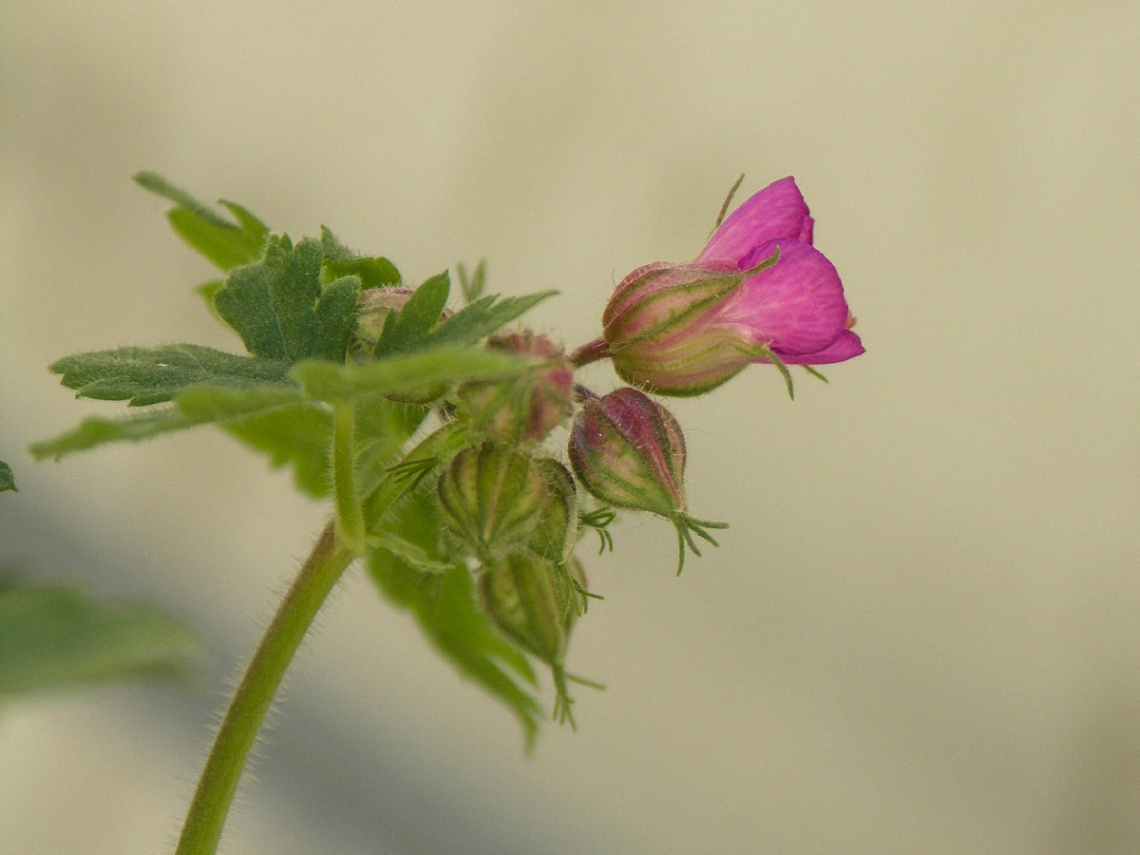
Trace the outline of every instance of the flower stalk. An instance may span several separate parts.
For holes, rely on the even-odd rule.
[[[328,595],[357,554],[337,538],[335,521],[329,521],[281,604],[251,661],[226,713],[204,768],[179,840],[176,855],[214,855],[244,768],[265,717],[287,669],[303,638]]]

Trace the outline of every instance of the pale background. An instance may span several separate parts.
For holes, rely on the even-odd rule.
[[[1102,0],[623,3],[186,2],[2,0],[0,25],[0,458],[14,462],[21,493],[0,496],[0,559],[104,593],[145,595],[205,632],[217,656],[191,687],[114,687],[17,703],[0,717],[0,853],[144,854],[170,849],[225,690],[323,520],[323,508],[293,495],[288,479],[214,429],[33,466],[21,449],[110,406],[74,402],[43,366],[71,351],[188,340],[237,349],[191,291],[211,270],[169,233],[159,202],[129,182],[133,171],[155,168],[205,199],[234,198],[296,237],[328,224],[351,246],[390,255],[411,280],[486,255],[492,289],[514,295],[555,286],[563,293],[531,316],[573,346],[595,336],[611,286],[635,265],[696,254],[730,183],[744,170],[744,194],[794,173],[817,219],[816,243],[840,269],[868,355],[828,369],[829,387],[804,377],[792,404],[773,370],[755,367],[712,395],[674,405],[690,439],[689,491],[694,514],[733,523],[722,544],[674,578],[672,530],[658,519],[631,519],[617,529],[617,553],[587,561],[594,586],[606,597],[578,627],[569,664],[610,688],[578,692],[579,733],[548,726],[528,760],[514,720],[432,654],[415,627],[354,573],[319,621],[224,839],[226,853],[1108,853],[1140,852],[1140,4]],[[588,375],[600,390],[615,382],[603,366]]]

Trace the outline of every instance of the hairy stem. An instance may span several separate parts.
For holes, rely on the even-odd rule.
[[[610,357],[609,343],[603,338],[599,338],[580,347],[568,357],[569,362],[576,368]]]
[[[354,436],[355,408],[352,402],[341,402],[334,406],[333,468],[337,528],[338,534],[343,543],[358,554],[363,554],[365,546],[365,528],[360,498],[355,481]]]
[[[337,539],[335,521],[329,521],[267,630],[231,702],[208,758],[188,813],[177,848],[177,855],[214,855],[244,767],[265,716],[298,647],[324,601],[356,554]]]

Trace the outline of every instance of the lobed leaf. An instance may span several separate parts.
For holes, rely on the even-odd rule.
[[[361,257],[340,243],[330,230],[322,225],[320,242],[324,261],[322,279],[327,282],[346,276],[358,276],[363,289],[397,286],[401,283],[400,271],[385,257]]]
[[[83,420],[78,426],[55,437],[32,444],[29,449],[34,458],[40,460],[51,457],[57,460],[69,454],[112,442],[144,440],[160,434],[188,428],[200,423],[188,417],[173,407],[165,407],[116,418],[91,417]]]
[[[359,398],[356,406],[357,470],[357,482],[363,496],[369,494],[400,456],[407,442],[426,419],[431,410],[430,406],[397,402],[379,396]]]
[[[50,371],[61,374],[61,384],[77,392],[77,396],[105,400],[128,400],[133,407],[170,401],[182,388],[205,383],[240,386],[285,381],[288,363],[241,356],[198,345],[177,344],[153,348],[125,347],[112,350],[76,354],[59,360],[48,367]]]
[[[236,219],[236,223],[229,221],[179,188],[171,184],[163,177],[153,172],[140,172],[133,177],[137,184],[174,203],[176,207],[170,210],[167,216],[174,230],[184,241],[218,267],[227,271],[239,266],[252,263],[259,258],[269,230],[258,218],[241,206],[230,202],[221,202]]]
[[[213,293],[213,305],[217,312],[241,337],[248,351],[261,358],[294,362],[309,358],[343,361],[355,320],[355,307],[360,285],[359,277],[342,277],[323,287],[321,281],[323,257],[320,244],[312,239],[303,239],[295,247],[286,235],[269,237],[262,263],[244,266],[232,271],[224,286]]]
[[[350,400],[364,396],[380,395],[412,398],[422,394],[438,397],[440,387],[471,380],[488,380],[510,376],[531,369],[526,361],[510,355],[488,351],[473,351],[461,348],[443,347],[409,354],[396,355],[370,363],[339,365],[322,361],[305,361],[294,366],[289,373],[311,398],[330,402]]]
[[[240,418],[301,401],[300,389],[291,385],[269,384],[244,388],[208,386],[189,387],[178,394],[174,400],[174,406],[151,409],[124,417],[112,418],[93,417],[84,420],[77,427],[58,436],[32,445],[29,451],[38,459],[53,457],[57,460],[67,454],[88,449],[111,442],[137,441],[202,424]]]
[[[180,676],[202,657],[202,645],[187,629],[156,610],[146,606],[98,602],[71,589],[57,586],[0,588],[0,695],[133,676]]]

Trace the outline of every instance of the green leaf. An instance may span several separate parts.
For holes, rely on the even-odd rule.
[[[213,303],[218,313],[240,336],[250,354],[267,359],[294,362],[309,358],[343,361],[355,319],[355,305],[360,286],[360,278],[353,276],[342,277],[323,288],[321,282],[322,253],[320,244],[312,239],[303,239],[295,247],[287,236],[271,236],[266,243],[264,262],[238,268],[232,271],[224,286],[213,294]]]
[[[295,484],[300,491],[315,498],[323,498],[329,494],[329,449],[331,445],[332,425],[332,412],[324,405],[305,402],[286,406],[220,424],[222,428],[245,444],[268,455],[271,467],[291,466]]]
[[[395,402],[379,396],[359,398],[356,405],[357,476],[362,495],[369,493],[379,482],[388,469],[400,456],[407,442],[424,421],[431,410],[430,406]]]
[[[439,321],[449,296],[450,284],[449,274],[445,271],[428,279],[418,287],[400,311],[389,316],[374,352],[377,358],[413,351],[427,346],[431,331]]]
[[[341,277],[358,276],[363,289],[397,286],[401,283],[400,271],[385,257],[362,257],[342,245],[329,229],[321,226],[321,247],[324,260],[322,275],[322,281],[329,282]]]
[[[57,460],[68,454],[92,448],[110,442],[143,440],[164,433],[188,428],[200,423],[188,417],[173,407],[165,407],[116,418],[106,418],[94,417],[85,419],[76,427],[53,438],[32,444],[28,450],[38,461],[51,456]]]
[[[485,259],[480,259],[473,273],[469,276],[465,265],[461,263],[456,264],[465,303],[470,303],[481,297],[485,286],[486,276],[486,266]]]
[[[495,630],[477,604],[471,574],[465,566],[448,562],[439,542],[443,525],[433,490],[414,493],[389,515],[390,529],[396,549],[370,548],[367,563],[370,575],[390,601],[413,614],[432,644],[463,674],[501,701],[515,714],[523,728],[528,745],[532,743],[544,713],[528,688],[537,684],[527,657]],[[428,569],[420,569],[405,558],[413,549],[417,563],[428,562]],[[442,571],[439,565],[450,565]]]
[[[174,400],[177,409],[188,417],[203,422],[221,422],[299,403],[302,399],[301,390],[293,385],[266,384],[241,388],[223,386],[203,385],[188,388],[179,393]]]
[[[6,462],[0,460],[0,492],[7,491],[18,491],[16,486],[11,468]]]
[[[139,172],[133,179],[141,186],[177,205],[166,214],[174,230],[184,241],[224,271],[256,261],[259,257],[269,230],[258,218],[239,205],[229,202],[221,202],[237,220],[236,224],[226,219],[155,172]]]
[[[383,395],[410,398],[450,384],[472,380],[487,380],[510,376],[533,368],[526,361],[506,354],[449,347],[393,356],[370,363],[337,365],[329,362],[308,361],[295,365],[289,375],[301,385],[308,396],[330,402],[351,400],[362,396]]]
[[[18,587],[0,589],[0,695],[134,676],[181,676],[202,657],[203,647],[188,630],[152,608],[140,605],[101,603],[66,587]]]
[[[151,348],[127,347],[111,350],[77,354],[58,360],[48,370],[62,375],[61,384],[77,392],[77,396],[105,400],[128,400],[132,407],[169,401],[181,389],[204,383],[240,386],[285,381],[288,363],[240,356],[198,345],[177,344]]]
[[[449,345],[454,346],[471,345],[499,330],[504,325],[517,318],[537,304],[559,292],[552,290],[519,297],[500,299],[494,294],[476,300],[439,324],[425,343],[429,346]]]
[[[87,418],[77,427],[58,436],[32,445],[29,450],[38,459],[53,457],[58,460],[64,455],[111,442],[140,440],[202,424],[239,418],[301,402],[300,390],[294,386],[271,384],[244,388],[200,386],[186,388],[175,397],[174,406],[153,409],[119,418]]]

